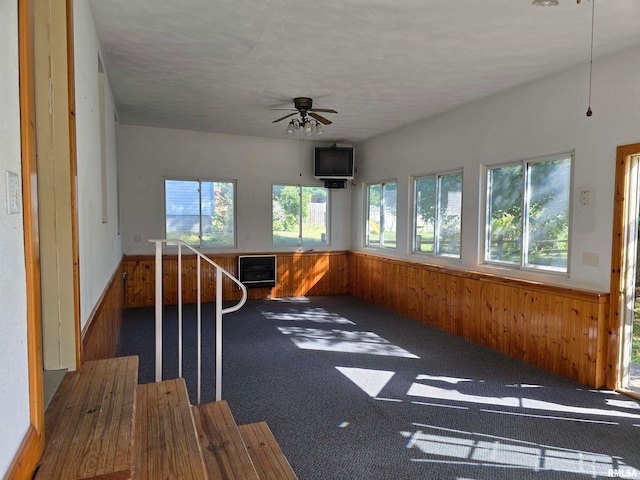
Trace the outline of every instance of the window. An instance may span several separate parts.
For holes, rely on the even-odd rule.
[[[418,177],[414,178],[413,243],[413,251],[433,255],[449,256],[460,258],[461,252],[462,181],[462,171],[444,174]]]
[[[272,232],[274,245],[300,245],[327,244],[328,206],[328,189],[321,187],[313,187],[294,185],[274,185],[272,189]]]
[[[485,261],[524,268],[541,269],[560,272],[568,272],[570,202],[571,194],[571,173],[572,155],[564,155],[559,157],[541,159],[488,168],[486,177],[487,205],[485,231]]]
[[[366,231],[366,246],[380,248],[396,248],[396,211],[397,185],[395,181],[373,184],[368,185],[367,196],[368,223]]]
[[[166,239],[182,240],[191,245],[199,247],[218,246],[235,246],[235,183],[227,181],[175,180],[165,180],[165,227]]]

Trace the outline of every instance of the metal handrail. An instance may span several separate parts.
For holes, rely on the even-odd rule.
[[[247,289],[237,278],[203,254],[185,242],[180,240],[154,239],[148,241],[155,244],[155,341],[156,345],[155,354],[155,372],[156,382],[162,381],[162,329],[163,307],[162,270],[162,258],[163,244],[170,245],[177,245],[178,249],[178,360],[179,377],[182,377],[182,277],[182,247],[185,247],[197,255],[197,354],[198,360],[197,383],[197,397],[198,405],[201,401],[201,362],[202,358],[201,317],[201,258],[216,268],[216,290],[215,313],[216,328],[215,393],[216,402],[221,400],[222,390],[222,315],[239,310],[245,304],[247,297]],[[238,285],[242,292],[242,297],[238,303],[230,307],[222,308],[222,273]]]

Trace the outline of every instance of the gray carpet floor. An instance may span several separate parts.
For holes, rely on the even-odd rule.
[[[532,478],[543,479],[640,478],[640,403],[614,392],[594,390],[350,296],[319,297],[249,301],[240,311],[224,316],[223,398],[228,401],[238,424],[266,420],[300,480],[411,479],[491,480]],[[153,308],[126,310],[117,354],[140,356],[140,383],[154,381]],[[203,401],[213,401],[213,304],[204,305]],[[184,327],[185,347],[184,369],[192,403],[196,399],[194,306],[186,306]],[[164,379],[177,376],[175,307],[165,308],[165,343]]]

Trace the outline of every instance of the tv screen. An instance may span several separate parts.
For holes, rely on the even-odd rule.
[[[351,147],[316,147],[314,157],[314,177],[320,179],[352,179],[354,175],[354,149]]]

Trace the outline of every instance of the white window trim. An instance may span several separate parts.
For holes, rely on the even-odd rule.
[[[201,250],[216,249],[237,249],[237,180],[231,179],[191,177],[175,176],[162,176],[163,188],[163,234],[165,239],[169,238],[167,237],[166,199],[166,181],[186,181],[199,182],[200,186],[203,182],[216,183],[229,183],[233,184],[233,240],[232,244],[220,245],[202,245],[202,214],[201,209],[202,197],[200,192],[200,222],[199,245],[190,245]]]
[[[271,209],[271,238],[272,246],[276,248],[289,247],[293,247],[300,248],[308,246],[313,246],[330,247],[331,243],[331,189],[319,185],[287,183],[283,182],[271,183],[270,197]],[[302,197],[302,188],[321,188],[325,190],[327,194],[326,196],[327,200],[325,215],[326,241],[324,242],[302,242],[302,203],[300,200],[300,207],[299,230],[298,243],[275,243],[274,240],[273,223],[274,219],[273,204],[273,186],[285,186],[298,187],[300,198]]]
[[[481,188],[480,217],[481,224],[478,233],[480,237],[478,242],[479,248],[478,256],[480,265],[508,270],[548,275],[556,277],[570,277],[571,271],[573,211],[575,159],[575,150],[540,156],[529,157],[519,160],[481,165],[480,171],[481,175],[480,184]],[[527,178],[526,172],[529,164],[552,160],[557,160],[570,157],[571,161],[569,179],[569,210],[568,214],[569,222],[567,245],[567,271],[549,267],[524,264],[524,256],[521,251],[520,264],[516,264],[486,259],[486,251],[488,236],[487,219],[488,198],[489,194],[487,178],[489,170],[497,168],[519,165],[523,167],[522,189],[523,193],[523,214],[526,201],[526,194],[525,189]],[[523,217],[523,238],[525,235],[526,221]],[[523,252],[526,247],[522,246]]]
[[[462,236],[464,191],[464,171],[462,167],[458,169],[450,170],[433,173],[414,175],[410,176],[410,185],[411,191],[410,204],[411,218],[410,216],[409,251],[413,254],[433,258],[442,258],[458,260],[462,258]],[[460,253],[458,256],[441,254],[437,254],[438,246],[438,227],[440,215],[438,205],[438,200],[439,186],[438,179],[443,176],[451,175],[460,173],[462,177],[462,186],[460,238]],[[432,253],[416,250],[416,240],[415,235],[417,215],[417,205],[416,182],[419,179],[434,178],[436,182],[436,213],[437,219],[434,234],[434,252]]]
[[[364,184],[365,189],[364,192],[364,212],[365,210],[364,218],[365,220],[364,225],[363,248],[375,249],[379,251],[390,250],[398,250],[398,241],[397,220],[396,223],[396,247],[381,246],[379,241],[377,246],[369,244],[369,187],[375,185],[381,185],[381,208],[384,204],[383,200],[383,186],[390,183],[395,183],[396,187],[396,219],[398,212],[398,178],[394,179],[390,179],[370,182]],[[382,234],[384,227],[384,216],[381,209],[381,221],[380,225],[381,233],[381,239],[383,238]]]

